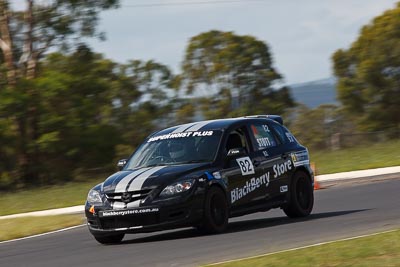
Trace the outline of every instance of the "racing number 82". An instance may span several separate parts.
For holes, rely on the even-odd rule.
[[[242,157],[244,158],[240,158],[236,159],[240,167],[242,174],[243,175],[247,175],[256,173],[254,171],[254,167],[249,157]]]

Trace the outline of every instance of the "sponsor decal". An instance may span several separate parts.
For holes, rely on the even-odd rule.
[[[295,140],[292,134],[288,132],[285,133],[289,141],[290,142],[294,142]]]
[[[263,128],[265,132],[270,132],[270,131],[267,125],[262,125]]]
[[[211,174],[209,172],[205,172],[205,174],[208,180],[213,180],[215,177]]]
[[[258,148],[262,149],[263,148],[268,147],[275,146],[275,142],[271,134],[270,130],[267,125],[251,125],[251,127],[254,137],[257,142]]]
[[[131,201],[132,197],[132,195],[128,192],[124,192],[121,196],[121,198],[122,202],[127,203],[129,203]]]
[[[215,133],[212,131],[196,131],[194,132],[184,132],[172,133],[158,136],[152,137],[147,140],[147,142],[152,142],[162,140],[174,139],[179,138],[194,137],[198,136],[199,137],[211,136]]]
[[[263,138],[258,138],[256,139],[259,147],[268,147],[272,146],[272,144],[269,138],[267,137],[261,137]]]
[[[264,150],[263,153],[264,156],[267,157],[269,156],[268,152]]]
[[[291,153],[291,157],[293,162],[293,164],[295,167],[303,165],[308,165],[309,163],[309,159],[308,152],[305,150],[302,151],[293,153]]]
[[[258,188],[264,185],[265,185],[267,188],[269,184],[270,174],[269,172],[264,174],[259,177],[255,177],[248,180],[244,186],[235,188],[231,192],[231,203],[233,203],[239,200],[248,194],[252,192]]]
[[[256,127],[257,126],[251,125],[251,128],[255,136],[260,134],[258,132],[258,131]]]
[[[237,163],[238,163],[241,170],[241,172],[243,176],[253,174],[255,173],[253,164],[250,158],[248,157],[244,157],[236,159]]]
[[[292,164],[291,160],[288,160],[281,164],[275,164],[273,167],[274,174],[274,178],[278,178],[280,176],[284,174],[288,171],[292,169]]]
[[[288,191],[288,186],[286,185],[280,187],[280,192],[283,193]]]
[[[218,172],[213,172],[213,175],[215,179],[221,179],[221,175],[220,172],[216,171]]]
[[[100,211],[99,213],[99,217],[105,217],[120,216],[131,215],[147,213],[151,213],[158,212],[159,210],[159,208],[147,208],[145,209],[136,209],[132,210],[108,211]]]

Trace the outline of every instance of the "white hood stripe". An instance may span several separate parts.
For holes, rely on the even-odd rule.
[[[140,169],[133,172],[125,177],[117,184],[114,192],[118,193],[119,192],[125,192],[126,188],[129,183],[133,178],[150,169],[151,168],[147,168],[143,169]]]
[[[185,130],[185,132],[193,131],[197,131],[201,129],[203,127],[210,123],[214,122],[214,120],[208,120],[210,121],[206,121],[197,123],[194,125]]]
[[[194,125],[196,123],[187,123],[189,124],[185,124],[179,127],[172,132],[170,133],[175,133],[182,132]]]
[[[193,125],[188,128],[184,130],[185,132],[198,131],[205,126],[214,122],[219,121],[217,120],[208,120],[206,121],[195,123]],[[223,119],[226,120],[234,120],[237,118],[229,118],[227,119]]]
[[[127,191],[130,191],[141,190],[143,184],[149,176],[150,176],[156,172],[166,167],[167,166],[157,166],[143,173],[142,173],[138,176],[131,182]]]

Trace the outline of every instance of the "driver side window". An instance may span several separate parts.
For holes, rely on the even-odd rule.
[[[248,142],[247,142],[244,128],[238,128],[230,133],[227,140],[226,147],[226,149],[227,153],[230,149],[237,148],[245,148],[246,152],[249,153],[249,149]]]
[[[226,153],[227,153],[232,149],[244,148],[247,153],[251,152],[250,151],[249,147],[249,143],[247,140],[244,127],[231,131],[228,137],[225,147],[226,149]],[[235,159],[231,159],[227,165],[228,168],[235,167],[239,166]]]

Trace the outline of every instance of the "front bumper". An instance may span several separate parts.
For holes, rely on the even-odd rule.
[[[137,233],[150,232],[196,225],[201,222],[203,215],[203,197],[199,195],[187,198],[162,201],[148,205],[133,209],[122,209],[114,210],[106,209],[102,206],[94,206],[94,213],[90,211],[91,205],[86,203],[85,208],[85,212],[87,219],[87,224],[91,233],[95,235],[106,235],[118,233]]]

